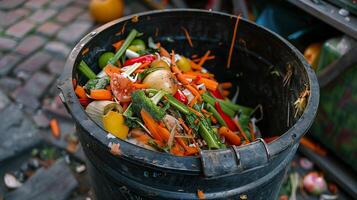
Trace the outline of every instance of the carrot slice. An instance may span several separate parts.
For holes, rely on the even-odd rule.
[[[96,90],[91,90],[90,92],[90,96],[92,99],[99,100],[112,100],[112,95],[110,91],[105,89],[94,89]]]
[[[225,138],[230,144],[239,146],[240,144],[241,146],[241,141],[240,137],[233,132],[229,129],[226,127],[222,126],[218,131],[218,132],[221,136],[225,137]]]
[[[75,94],[81,99],[88,99],[88,98],[85,91],[83,87],[79,85],[77,85],[75,90]]]

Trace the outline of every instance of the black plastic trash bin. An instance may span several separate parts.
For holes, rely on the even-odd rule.
[[[298,51],[281,37],[249,21],[242,19],[239,23],[231,69],[225,69],[236,17],[223,13],[199,10],[180,9],[148,12],[122,18],[104,25],[85,36],[71,52],[59,84],[62,100],[76,122],[80,140],[90,164],[94,190],[98,199],[198,199],[197,190],[203,190],[206,199],[276,199],[283,177],[298,146],[299,140],[308,129],[313,121],[318,106],[319,94],[318,82],[313,71]],[[151,36],[169,50],[173,49],[177,52],[186,55],[201,54],[210,49],[216,56],[215,60],[207,63],[208,69],[213,72],[219,81],[231,81],[240,87],[239,104],[253,106],[261,104],[264,110],[264,119],[258,124],[263,136],[281,135],[278,139],[268,144],[259,139],[247,145],[212,151],[202,151],[200,156],[180,157],[151,151],[134,145],[116,138],[107,137],[107,132],[94,123],[86,114],[76,97],[72,84],[72,79],[76,79],[83,84],[85,79],[77,74],[76,67],[83,58],[95,72],[99,72],[97,61],[99,54],[106,50],[113,50],[111,44],[125,37],[132,28],[144,33],[144,38]],[[305,110],[295,118],[294,103],[306,89],[311,93],[306,97],[308,102]],[[120,144],[120,155],[113,155],[108,147],[113,144]],[[193,49],[187,42],[182,27],[188,29],[193,42]],[[290,72],[292,78],[284,84],[283,80]],[[122,29],[125,25],[124,34],[118,34]],[[82,52],[89,47],[89,53]]]

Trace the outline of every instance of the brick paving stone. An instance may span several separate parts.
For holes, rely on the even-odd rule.
[[[7,51],[11,50],[16,46],[17,42],[14,40],[10,38],[4,37],[0,37],[0,51]]]
[[[54,8],[62,8],[70,4],[71,2],[76,1],[78,0],[62,0],[60,1],[52,1],[49,5],[49,7]]]
[[[70,50],[68,46],[62,42],[54,41],[50,41],[52,42],[47,43],[45,47],[43,48],[48,51],[57,54],[55,55],[60,55],[64,57],[65,57],[69,54]]]
[[[1,58],[0,59],[0,75],[5,75],[9,73],[15,66],[20,60],[21,58],[22,57],[13,53],[11,53],[6,55]]]
[[[59,75],[61,74],[64,68],[65,62],[64,58],[63,60],[57,59],[55,59],[51,61],[47,66],[48,71],[52,74]]]
[[[27,0],[2,0],[0,4],[0,9],[12,9],[19,6],[20,5]]]
[[[50,37],[54,35],[58,32],[61,27],[60,25],[54,22],[47,22],[43,24],[37,29],[37,32]]]
[[[15,200],[26,199],[40,199],[38,200],[47,199],[65,200],[69,198],[71,194],[78,186],[78,182],[66,162],[65,159],[61,158],[56,161],[51,167],[47,168],[41,168],[35,172],[35,174],[28,179],[23,185],[23,186],[5,195],[5,199]]]
[[[41,47],[45,44],[45,39],[42,37],[34,35],[27,37],[19,43],[20,44],[16,47],[15,51],[23,55],[28,55],[32,53]]]
[[[87,21],[94,22],[92,17],[91,16],[89,12],[85,12],[81,14],[77,19],[79,21]]]
[[[25,19],[15,24],[9,28],[7,29],[6,34],[19,38],[21,38],[23,37],[32,30],[35,26],[35,24]]]
[[[50,61],[51,57],[48,53],[44,52],[37,52],[37,53],[27,59],[15,68],[15,72],[16,74],[20,72],[21,71],[27,72],[31,74],[32,74],[37,71],[43,67]]]
[[[11,95],[15,100],[18,103],[24,106],[29,113],[33,112],[40,107],[40,102],[33,94],[29,93],[21,87],[21,88],[16,89]]]
[[[30,11],[24,8],[17,8],[19,9],[8,11],[0,11],[0,27],[5,28],[13,24],[21,18],[27,15],[28,15],[29,12]]]
[[[25,6],[29,8],[36,9],[41,8],[49,2],[51,0],[30,0],[26,2]]]
[[[66,8],[57,15],[56,18],[57,21],[63,23],[68,23],[74,20],[83,10],[81,7],[73,6]]]
[[[19,87],[20,85],[21,87],[21,81],[18,79],[10,77],[4,77],[0,79],[0,88],[5,92],[10,93],[14,91],[15,91],[15,89]]]
[[[0,141],[0,162],[1,162],[19,153],[24,151],[26,149],[36,145],[41,141],[40,135],[34,126],[32,121],[25,116],[23,112],[19,108],[19,107],[13,104],[10,104],[0,112],[0,137],[2,138]]]
[[[75,3],[82,6],[87,7],[89,6],[87,5],[89,5],[87,0],[76,0]]]
[[[59,39],[65,42],[72,44],[80,40],[82,36],[84,36],[90,29],[92,27],[90,22],[74,22],[60,31],[57,36],[58,38]]]
[[[37,112],[32,117],[32,118],[38,128],[45,128],[49,127],[49,124],[50,122],[46,115],[41,111],[40,110]]]
[[[54,16],[57,12],[56,10],[52,9],[42,9],[38,10],[29,17],[30,20],[36,23],[42,23]]]
[[[53,99],[54,98],[45,98],[42,104],[43,105],[42,107],[45,112],[49,114],[53,114],[67,119],[71,119],[71,117],[68,113],[61,100],[59,96],[57,96]]]
[[[0,111],[7,107],[10,103],[10,101],[6,94],[0,90]]]
[[[38,71],[26,82],[24,86],[20,91],[21,92],[29,93],[33,95],[35,97],[39,99],[40,98],[44,95],[46,91],[54,80],[54,76],[40,71]]]

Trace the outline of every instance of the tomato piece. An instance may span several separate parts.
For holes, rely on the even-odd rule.
[[[133,84],[129,79],[118,73],[114,73],[111,77],[110,85],[112,90],[113,95],[115,96],[118,101],[123,102],[129,102],[131,99],[131,93],[136,89],[133,85]]]

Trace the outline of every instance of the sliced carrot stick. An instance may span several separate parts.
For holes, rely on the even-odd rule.
[[[160,55],[166,57],[170,58],[170,55],[166,49],[161,46],[159,50],[160,50]]]
[[[190,64],[192,68],[192,69],[197,70],[202,70],[202,66],[201,66],[197,64],[191,60],[189,60]]]
[[[250,142],[248,138],[241,127],[239,121],[238,120],[234,120],[235,123],[238,128],[240,133],[243,137],[245,140],[245,142],[250,143]]]
[[[59,126],[57,119],[51,119],[50,121],[50,125],[52,133],[53,136],[57,139],[59,139],[61,134]]]
[[[197,82],[197,84],[201,84],[203,83],[207,89],[214,91],[216,90],[218,86],[218,82],[215,81],[210,79],[204,78],[201,77]],[[183,74],[183,78],[184,77],[187,79],[196,79],[198,75],[194,76],[196,75],[187,74]]]
[[[190,128],[187,126],[182,118],[178,118],[178,120],[181,125],[186,132],[189,132]]]
[[[85,48],[82,52],[81,54],[82,56],[88,53],[89,52],[89,48]]]
[[[184,85],[189,91],[190,89],[190,92],[196,96],[198,96],[198,100],[197,98],[198,101],[202,101],[202,98],[198,90],[194,87],[190,85]]]
[[[180,81],[183,85],[187,85],[189,84],[188,80],[184,77],[182,73],[176,66],[172,66],[171,68],[172,70],[175,74],[179,82]]]
[[[115,73],[121,73],[121,69],[118,67],[116,67],[112,65],[109,64],[105,66],[103,70],[104,70],[105,73],[109,76],[111,76]]]
[[[327,152],[327,151],[309,139],[305,137],[302,137],[300,141],[300,144],[316,153],[322,156],[326,156]]]
[[[163,139],[164,143],[167,143],[170,137],[170,133],[166,128],[161,126],[157,126],[158,133],[159,133],[161,138]]]
[[[94,89],[96,90],[91,90],[90,92],[90,96],[92,99],[99,100],[112,100],[112,96],[111,92],[105,89]]]
[[[240,14],[237,18],[235,25],[232,39],[230,48],[229,53],[227,64],[227,66],[225,67],[230,68],[231,60],[234,46],[236,38],[237,31],[238,25],[241,15]]]
[[[208,56],[206,60],[207,62],[207,60],[211,60],[215,59],[215,56],[213,55],[209,56]],[[198,61],[199,63],[202,58],[195,58],[197,59],[193,59],[192,61],[197,63]]]
[[[190,111],[192,111],[196,116],[201,117],[202,117],[202,114],[194,109],[190,107],[188,107]]]
[[[184,151],[180,146],[179,144],[175,143],[175,145],[171,148],[170,152],[174,155],[179,156],[184,156]]]
[[[175,53],[173,49],[171,52],[171,64],[172,66],[176,66],[175,57]]]
[[[255,134],[253,128],[253,124],[251,122],[247,125],[249,126],[249,131],[253,142],[254,140],[255,142]]]
[[[223,96],[226,97],[230,94],[230,91],[226,90],[223,90],[222,93]]]
[[[161,142],[163,141],[163,139],[158,131],[157,127],[159,126],[155,121],[150,115],[150,114],[143,109],[142,109],[140,113],[145,125],[151,133],[153,138]]]
[[[148,88],[148,85],[143,83],[142,84],[138,83],[134,83],[133,86],[136,88],[140,89],[144,89]]]
[[[197,191],[197,195],[199,199],[205,199],[205,195],[204,195],[203,191],[198,189]]]
[[[208,57],[210,53],[210,50],[208,50],[201,59],[199,63],[197,64],[201,66],[204,64]]]
[[[232,87],[232,83],[230,82],[223,82],[219,83],[219,86],[223,89],[227,89]]]
[[[85,91],[83,87],[79,85],[77,85],[75,90],[75,94],[81,99],[88,99],[88,98]]]
[[[190,36],[189,33],[186,28],[182,27],[181,28],[184,32],[187,40],[191,48],[192,46],[193,48],[193,44]]]
[[[191,107],[197,102],[199,96],[197,94],[191,101],[188,106]]]
[[[210,118],[213,124],[216,124],[217,123],[217,119],[213,116],[210,116]]]
[[[223,127],[219,128],[218,132],[221,136],[225,137],[225,138],[230,144],[239,146],[240,144],[241,146],[241,140],[239,136],[226,127],[225,126],[221,126]]]
[[[210,79],[214,77],[212,74],[208,73],[203,73],[195,71],[187,71],[189,72],[185,72],[184,75],[187,74],[187,75],[191,75],[195,76],[200,75],[201,77]]]
[[[112,46],[115,48],[115,52],[119,50],[119,49],[122,45],[124,42],[124,40],[121,40],[117,42],[112,44]]]

